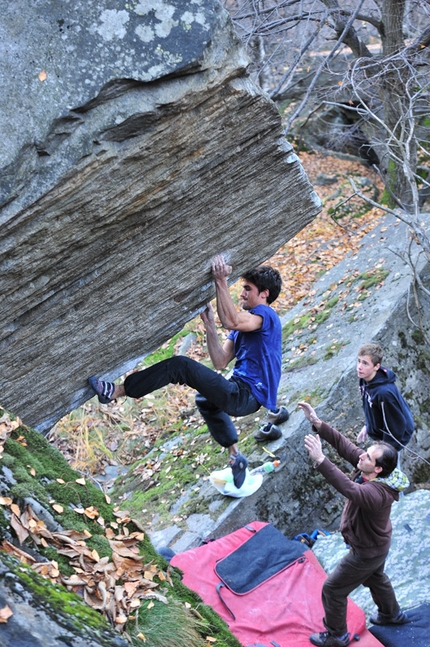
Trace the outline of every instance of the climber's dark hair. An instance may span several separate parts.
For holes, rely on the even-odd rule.
[[[242,278],[256,286],[259,292],[266,290],[269,290],[269,295],[267,299],[268,304],[272,303],[279,295],[282,285],[282,281],[279,271],[268,265],[261,265],[243,274]]]

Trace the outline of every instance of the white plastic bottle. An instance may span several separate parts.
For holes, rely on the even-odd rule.
[[[280,461],[278,460],[274,460],[273,462],[269,461],[258,467],[253,469],[250,473],[252,474],[252,475],[261,473],[262,475],[267,474],[272,472],[280,465]]]

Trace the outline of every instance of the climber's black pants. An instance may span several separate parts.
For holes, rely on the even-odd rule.
[[[126,395],[133,398],[140,398],[168,384],[185,384],[198,391],[196,398],[196,404],[214,439],[223,447],[229,447],[238,441],[237,429],[229,416],[244,416],[257,411],[261,407],[252,394],[250,386],[241,380],[234,378],[227,379],[215,371],[194,360],[184,356],[175,356],[142,370],[131,374],[125,379],[124,386]]]

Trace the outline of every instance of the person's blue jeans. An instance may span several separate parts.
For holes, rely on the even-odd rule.
[[[142,370],[131,374],[125,379],[124,386],[126,395],[133,398],[140,398],[168,384],[185,384],[198,391],[196,398],[196,404],[214,439],[223,447],[229,447],[238,441],[237,429],[229,416],[236,416],[240,417],[256,412],[261,406],[252,394],[251,387],[246,383],[235,378],[227,379],[215,371],[194,360],[184,356],[175,356]]]

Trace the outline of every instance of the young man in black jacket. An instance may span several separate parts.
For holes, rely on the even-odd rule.
[[[381,366],[383,352],[380,346],[376,344],[370,343],[360,347],[358,352],[357,369],[365,419],[365,423],[357,438],[358,443],[365,442],[369,436],[373,440],[383,440],[399,451],[409,442],[414,430],[414,422],[410,409],[396,385],[396,376],[393,371]]]

